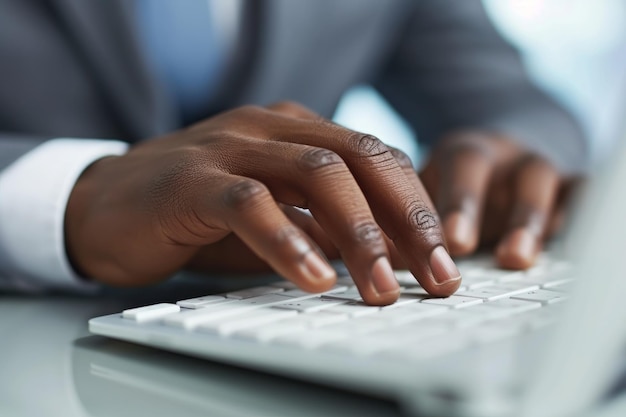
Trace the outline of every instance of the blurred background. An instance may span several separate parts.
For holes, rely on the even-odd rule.
[[[573,113],[581,122],[590,139],[593,162],[598,163],[608,153],[612,142],[621,137],[626,141],[626,0],[483,0],[488,12],[501,33],[520,49],[533,80]],[[367,86],[360,86],[348,92],[342,100],[335,116],[336,121],[349,127],[376,135],[388,143],[404,150],[419,164],[419,150],[411,130],[373,89]]]

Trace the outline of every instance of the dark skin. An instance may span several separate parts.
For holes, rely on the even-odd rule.
[[[478,240],[451,239],[448,247],[443,232],[455,237],[455,227],[441,226],[435,207],[406,155],[373,137],[338,126],[293,103],[282,103],[269,107],[243,107],[215,116],[188,128],[135,146],[126,155],[98,160],[83,173],[70,196],[65,222],[67,252],[77,271],[96,281],[118,286],[148,285],[164,279],[182,268],[206,271],[254,271],[269,267],[308,292],[321,292],[332,288],[337,276],[325,258],[343,258],[366,304],[383,305],[395,302],[400,291],[391,266],[408,268],[427,291],[434,296],[451,296],[461,283],[460,274],[447,252],[468,253],[475,249]],[[447,222],[452,212],[447,194],[455,181],[437,172],[438,162],[432,162],[427,171],[441,180],[426,183],[444,206]],[[311,217],[293,207],[309,208]],[[510,267],[525,267],[514,263]]]
[[[484,132],[462,131],[450,135],[442,141],[433,154],[420,176],[433,199],[443,220],[443,228],[450,252],[454,256],[464,256],[472,254],[480,246],[495,247],[496,262],[502,267],[509,269],[527,269],[533,265],[542,248],[544,240],[558,231],[563,221],[566,202],[573,186],[573,180],[567,180],[547,161],[539,156],[525,150],[506,137]]]

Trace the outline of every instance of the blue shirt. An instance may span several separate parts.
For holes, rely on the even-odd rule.
[[[201,114],[207,107],[217,91],[225,66],[228,54],[228,44],[227,33],[218,26],[215,14],[217,10],[215,0],[196,0],[174,1],[136,0],[136,15],[140,40],[144,44],[147,58],[153,69],[155,74],[178,107],[183,118],[192,118]]]

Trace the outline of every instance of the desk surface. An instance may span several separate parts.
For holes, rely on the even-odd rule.
[[[34,296],[0,295],[0,417],[57,417],[163,416],[288,417],[349,416],[403,416],[396,404],[377,399],[180,355],[89,334],[86,321],[92,317],[121,311],[126,308],[163,301],[171,301],[253,285],[260,281],[240,280],[208,283],[196,280],[181,282],[171,282],[151,290],[109,291],[97,296]],[[626,394],[602,411],[595,412],[593,416],[614,417],[626,415]]]
[[[0,415],[14,417],[46,416],[50,417],[149,416],[233,416],[273,417],[278,416],[400,416],[401,412],[394,404],[380,400],[197,359],[88,334],[86,322],[90,317],[117,312],[129,307],[160,301],[168,301],[219,291],[215,289],[180,286],[174,291],[166,285],[149,291],[108,292],[98,296],[34,296],[0,295]]]

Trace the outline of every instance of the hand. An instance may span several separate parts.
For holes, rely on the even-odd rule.
[[[390,304],[398,298],[399,289],[389,262],[390,256],[400,257],[429,293],[442,296],[453,294],[460,282],[459,273],[447,252],[435,211],[407,157],[371,136],[354,132],[327,121],[295,104],[283,103],[270,108],[244,107],[216,116],[189,128],[136,146],[123,156],[99,160],[83,173],[71,194],[66,213],[66,245],[69,256],[78,271],[95,280],[115,285],[142,285],[164,279],[179,269],[191,266],[209,270],[217,256],[236,260],[243,244],[277,272],[307,291],[318,292],[330,289],[337,278],[320,251],[340,253],[364,300],[370,304]],[[296,212],[293,206],[310,209],[314,220]],[[241,255],[241,268],[248,269],[250,257]]]
[[[497,262],[503,267],[513,269],[524,269],[532,266],[542,247],[543,240],[557,230],[562,222],[566,197],[570,185],[549,162],[539,156],[527,152],[510,139],[486,133],[468,131],[452,134],[440,143],[420,176],[433,199],[443,219],[443,227],[450,252],[454,256],[470,255],[481,243],[486,245],[495,244]]]

